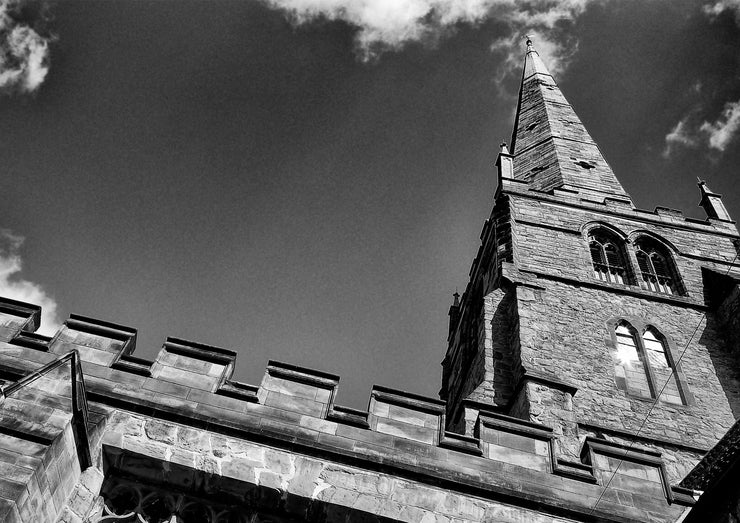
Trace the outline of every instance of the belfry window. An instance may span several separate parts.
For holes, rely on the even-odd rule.
[[[626,268],[624,251],[620,241],[608,234],[602,231],[598,231],[591,234],[589,238],[589,244],[594,273],[596,277],[604,281],[623,284],[629,282],[629,274]]]
[[[657,242],[646,238],[642,238],[635,243],[636,247],[636,256],[640,272],[639,282],[641,287],[648,290],[670,294],[681,294],[676,270],[671,257],[667,250]]]

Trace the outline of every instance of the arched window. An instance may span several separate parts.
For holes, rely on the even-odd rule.
[[[639,280],[640,286],[648,290],[670,294],[681,294],[681,292],[674,263],[667,249],[657,242],[648,238],[641,238],[635,242],[636,250],[636,256],[638,263],[640,272],[640,276]]]
[[[617,369],[618,384],[628,392],[633,395],[648,398],[654,397],[654,391],[647,368],[644,363],[644,353],[636,330],[628,323],[623,321],[618,324],[615,329],[617,353],[616,357],[619,363]]]
[[[676,362],[672,358],[667,340],[658,330],[651,326],[644,328],[641,336],[633,325],[621,319],[614,328],[617,365],[615,369],[618,387],[624,390],[630,395],[646,398],[656,398],[659,394],[662,401],[675,404],[688,404],[693,401],[684,376]]]
[[[642,340],[647,356],[647,358],[654,383],[654,387],[656,391],[654,395],[660,393],[660,399],[668,403],[683,404],[687,403],[686,398],[686,387],[681,387],[678,373],[674,363],[669,356],[669,352],[667,343],[665,339],[657,330],[652,327],[647,327],[642,336]]]
[[[643,336],[643,343],[651,366],[656,369],[671,368],[667,358],[663,341],[658,338],[652,328],[647,328]]]
[[[626,258],[622,244],[620,240],[603,230],[598,230],[592,232],[589,236],[589,243],[592,262],[595,276],[604,281],[623,284],[629,282],[629,272],[627,271]]]

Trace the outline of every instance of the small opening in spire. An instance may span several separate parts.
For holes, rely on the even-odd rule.
[[[579,161],[574,162],[574,163],[582,168],[587,169],[587,170],[595,168],[595,164],[591,162],[581,160]]]

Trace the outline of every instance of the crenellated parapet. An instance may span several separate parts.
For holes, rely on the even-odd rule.
[[[366,411],[335,404],[340,377],[324,372],[270,360],[260,386],[247,385],[232,379],[236,353],[231,350],[169,337],[153,362],[134,356],[136,329],[73,314],[53,337],[32,337],[14,303],[0,308],[0,323],[17,326],[14,334],[0,343],[0,369],[6,382],[16,380],[74,350],[79,354],[95,427],[89,427],[94,460],[108,470],[119,470],[125,476],[147,473],[147,481],[160,485],[176,467],[209,477],[220,474],[219,484],[229,481],[278,491],[275,504],[310,492],[308,504],[343,504],[338,494],[340,469],[370,483],[380,481],[428,492],[440,506],[412,499],[394,500],[394,490],[375,491],[372,512],[390,501],[413,505],[411,521],[446,504],[474,503],[467,520],[484,520],[502,504],[523,511],[536,507],[555,518],[547,521],[586,520],[597,517],[610,521],[628,521],[649,510],[656,521],[671,521],[694,500],[687,491],[670,485],[660,453],[636,446],[629,447],[606,439],[589,437],[583,441],[579,461],[560,455],[557,434],[548,426],[503,414],[497,406],[468,402],[465,417],[473,421],[463,435],[445,430],[446,402],[387,387],[373,386]],[[57,401],[51,393],[45,398],[42,388],[26,398],[30,409]],[[186,485],[194,496],[207,496],[213,478]],[[358,510],[352,501],[346,510]]]

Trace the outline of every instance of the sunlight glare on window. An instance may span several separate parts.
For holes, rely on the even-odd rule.
[[[639,362],[639,358],[635,341],[635,339],[629,328],[624,325],[620,325],[616,327],[617,347],[617,358],[620,364],[629,366],[633,363]]]

